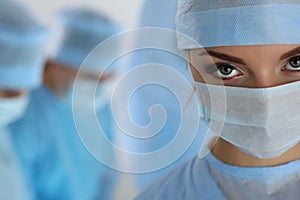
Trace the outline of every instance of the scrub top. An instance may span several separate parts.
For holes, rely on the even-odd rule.
[[[74,200],[111,199],[113,187],[116,178],[115,171],[103,165],[88,152],[81,141],[77,132],[73,117],[72,107],[56,97],[47,87],[42,87],[35,90],[31,93],[31,99],[27,111],[22,119],[12,125],[13,139],[23,166],[27,171],[28,176],[32,183],[40,199],[70,199]],[[106,132],[110,132],[110,115],[108,107],[103,107],[99,113]],[[113,154],[109,150],[106,154]]]
[[[264,199],[298,199],[300,196],[299,184],[300,186],[300,160],[293,161],[289,163],[272,167],[242,167],[229,165],[222,162],[216,158],[211,153],[202,159],[195,157],[152,185],[138,196],[135,200],[147,200],[170,199],[175,200],[190,199],[188,200],[199,199],[216,199],[220,200],[225,199],[255,199],[259,200]]]
[[[35,199],[32,189],[28,184],[25,177],[18,158],[13,145],[11,141],[10,134],[9,130],[4,128],[0,128],[0,186],[0,199],[19,200],[31,200]]]

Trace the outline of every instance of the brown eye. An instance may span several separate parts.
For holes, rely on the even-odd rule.
[[[230,65],[226,64],[222,64],[217,66],[220,73],[222,73],[224,75],[229,75],[233,72],[234,68]]]
[[[218,63],[216,64],[217,68],[216,72],[213,74],[219,78],[225,79],[229,79],[241,74],[241,72],[235,67],[229,64],[225,63]]]
[[[288,70],[292,70],[296,71],[300,70],[300,56],[297,56],[290,58],[288,64],[286,65],[286,69]]]

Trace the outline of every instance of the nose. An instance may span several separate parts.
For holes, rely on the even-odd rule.
[[[251,87],[256,88],[266,88],[276,86],[283,84],[284,84],[278,76],[274,70],[269,70],[266,68],[261,68],[261,69],[257,71],[254,75],[254,80],[251,82],[253,83]]]

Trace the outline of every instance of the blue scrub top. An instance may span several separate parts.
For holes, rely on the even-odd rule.
[[[214,199],[220,200],[231,199],[262,199],[266,200],[281,199],[299,199],[300,195],[299,187],[300,183],[300,160],[293,161],[289,163],[272,167],[242,167],[229,165],[222,162],[216,158],[210,153],[205,158],[201,159],[195,157],[171,172],[166,176],[153,184],[139,195],[135,200],[163,200],[170,199],[175,200],[190,199],[188,200],[199,199],[207,200]]]
[[[45,86],[35,90],[31,94],[31,99],[27,111],[22,119],[11,125],[11,130],[13,134],[13,140],[17,149],[18,154],[22,162],[22,166],[26,169],[28,178],[34,187],[39,199],[57,199],[87,200],[99,198],[102,199],[111,199],[113,187],[116,177],[115,171],[105,166],[98,161],[86,150],[79,137],[74,123],[71,106],[68,106],[60,100],[49,90]],[[102,109],[99,113],[104,126],[104,130],[109,133],[111,132],[111,119],[109,106]]]
[[[1,176],[0,183],[0,199],[18,200],[22,199],[23,200],[32,200],[36,199],[33,190],[30,186],[26,180],[26,175],[25,177],[24,171],[21,167],[18,157],[15,152],[15,148],[12,144],[11,139],[11,132],[6,129],[6,127],[1,127],[0,130],[0,178]]]

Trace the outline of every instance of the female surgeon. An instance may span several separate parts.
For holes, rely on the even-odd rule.
[[[300,72],[300,33],[299,19],[300,1],[264,0],[230,0],[226,1],[186,0],[179,0],[176,22],[177,30],[203,46],[201,48],[178,34],[178,47],[188,55],[189,64],[194,80],[196,92],[199,96],[200,117],[218,137],[210,152],[203,156],[194,158],[170,173],[166,177],[155,183],[137,197],[137,199],[283,199],[300,199],[300,193],[300,134],[299,130],[300,114],[299,100]]]

